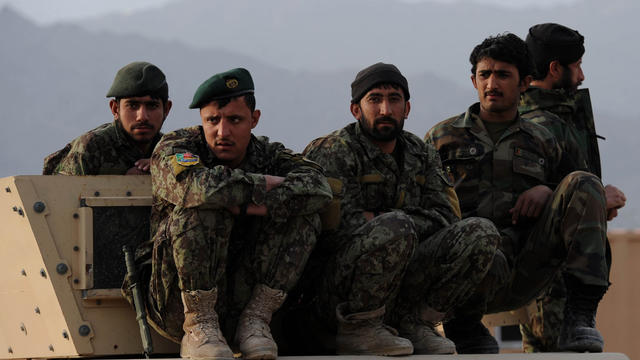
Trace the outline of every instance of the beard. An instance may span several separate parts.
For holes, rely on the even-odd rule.
[[[569,94],[575,94],[578,89],[582,82],[574,83],[572,79],[573,75],[572,69],[567,66],[562,65],[563,69],[562,77],[557,82],[553,84],[553,89],[562,89]]]
[[[399,121],[389,116],[380,117],[375,119],[372,124],[365,118],[363,113],[359,121],[364,133],[364,134],[372,140],[386,142],[394,140],[401,134],[404,124],[404,119],[399,120]],[[380,128],[377,126],[382,124],[387,125]]]

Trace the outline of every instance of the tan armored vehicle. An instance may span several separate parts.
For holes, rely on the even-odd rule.
[[[92,357],[142,357],[145,352],[136,313],[122,295],[120,287],[126,274],[125,260],[122,250],[123,245],[135,246],[140,240],[149,238],[149,215],[151,203],[151,185],[149,176],[14,176],[0,179],[0,359]],[[541,355],[509,354],[509,359],[541,358],[550,359],[629,359],[623,354],[551,354]],[[485,321],[494,326],[519,322],[527,317],[527,308],[518,311],[488,316]],[[166,340],[151,330],[153,353],[177,356],[179,345]],[[453,356],[426,356],[430,359],[451,359]],[[488,359],[496,356],[466,356],[475,359]],[[605,314],[612,314],[612,310],[604,310]],[[613,338],[604,333],[607,341]]]
[[[140,354],[144,352],[135,312],[121,294],[120,288],[126,272],[122,246],[149,235],[149,216],[151,201],[151,185],[149,176],[98,176],[80,177],[46,176],[18,176],[0,179],[0,261],[2,272],[0,278],[0,358],[46,358]],[[154,353],[177,353],[180,348],[152,331]],[[131,223],[131,218],[140,219],[140,223]],[[140,214],[131,217],[122,214]]]

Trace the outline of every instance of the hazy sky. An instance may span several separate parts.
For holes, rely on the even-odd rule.
[[[170,2],[181,1],[179,0],[0,0],[0,7],[8,4],[29,18],[40,24],[49,24],[54,22],[80,19],[93,16],[116,12],[130,12],[151,7],[158,7]],[[573,4],[583,0],[387,0],[391,1],[418,2],[431,1],[445,3],[459,3],[472,2],[489,4],[503,7],[520,8],[529,6],[536,7],[547,7]],[[259,1],[269,1],[267,0],[255,0]]]

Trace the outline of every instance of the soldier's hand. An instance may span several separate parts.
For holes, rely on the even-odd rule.
[[[150,166],[150,161],[149,157],[144,159],[140,159],[134,163],[134,167],[130,168],[126,173],[125,175],[147,175],[149,174]]]
[[[284,180],[285,179],[284,177],[269,175],[264,175],[266,182],[266,190],[269,191],[274,188],[281,184]]]
[[[546,205],[553,192],[550,188],[544,185],[538,185],[522,193],[519,197],[514,207],[508,211],[512,214],[512,223],[516,224],[520,216],[532,218],[537,218],[540,214]]]
[[[615,186],[609,184],[605,186],[606,206],[608,213],[608,220],[610,220],[617,216],[617,211],[613,212],[610,210],[616,210],[621,208],[625,205],[626,201],[626,197],[622,191]]]

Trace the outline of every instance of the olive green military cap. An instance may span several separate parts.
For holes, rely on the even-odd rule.
[[[111,97],[120,98],[138,96],[155,96],[164,99],[168,99],[168,87],[164,73],[156,66],[147,62],[133,62],[119,69],[115,76],[113,83],[106,96]]]
[[[214,100],[238,96],[254,92],[254,84],[249,71],[243,68],[236,68],[231,70],[213,75],[199,86],[194,95],[189,108],[193,109],[197,108],[201,108]]]

